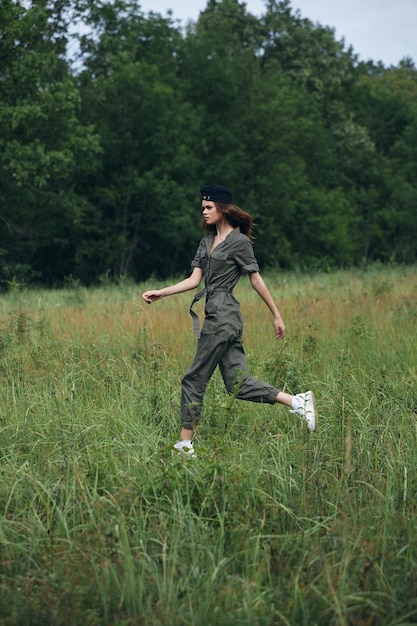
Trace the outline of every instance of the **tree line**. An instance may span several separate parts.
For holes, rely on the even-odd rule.
[[[267,0],[262,17],[253,16],[239,0],[209,0],[198,19],[183,26],[170,15],[143,12],[138,3],[127,0],[2,0],[0,11],[0,279],[3,289],[12,283],[58,285],[69,279],[88,285],[126,275],[137,282],[154,276],[162,279],[186,273],[201,235],[199,187],[218,182],[232,189],[236,204],[251,212],[256,224],[255,252],[262,268],[333,268],[377,261],[413,264],[417,256],[417,75],[413,59],[403,58],[394,68],[377,61],[360,62],[353,48],[336,39],[333,30],[301,17],[287,1]]]

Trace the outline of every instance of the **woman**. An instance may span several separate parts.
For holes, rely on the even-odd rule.
[[[209,185],[201,189],[202,217],[202,226],[209,233],[201,240],[192,264],[193,270],[189,278],[168,287],[143,293],[144,300],[149,304],[164,297],[198,288],[204,276],[206,287],[195,296],[190,309],[193,320],[195,334],[199,337],[195,358],[182,380],[181,411],[181,439],[173,446],[178,450],[194,455],[193,434],[199,420],[206,387],[216,367],[219,366],[227,391],[238,399],[271,404],[279,403],[287,406],[306,421],[309,431],[315,431],[316,418],[314,394],[310,391],[292,396],[248,375],[246,356],[242,344],[243,322],[238,301],[234,298],[233,289],[242,274],[248,274],[251,285],[265,303],[273,315],[276,339],[283,339],[285,332],[285,325],[270,293],[261,277],[251,242],[253,221],[250,215],[232,203],[232,196],[229,190],[220,185]],[[198,318],[192,309],[194,302],[206,296],[204,324],[200,335]]]

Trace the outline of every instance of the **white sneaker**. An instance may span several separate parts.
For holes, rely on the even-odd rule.
[[[315,399],[314,395],[312,391],[308,391],[301,394],[297,394],[296,397],[300,401],[300,405],[296,410],[291,409],[290,412],[298,415],[307,422],[308,430],[311,432],[315,430],[316,426],[316,418]]]
[[[196,456],[194,448],[193,443],[192,441],[188,441],[180,440],[175,443],[173,447],[178,451],[182,453],[186,454],[192,457]]]

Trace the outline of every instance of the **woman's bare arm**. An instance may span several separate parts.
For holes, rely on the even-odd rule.
[[[186,279],[175,284],[159,290],[149,290],[142,294],[143,299],[149,304],[162,298],[194,289],[198,287],[203,277],[203,270],[197,267],[193,269],[192,274]]]
[[[252,287],[259,295],[268,307],[274,317],[274,323],[275,335],[277,339],[282,339],[285,334],[285,325],[277,307],[264,281],[259,272],[254,272],[250,274],[250,282]]]

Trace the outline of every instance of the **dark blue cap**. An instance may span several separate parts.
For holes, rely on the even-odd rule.
[[[217,184],[215,185],[207,185],[200,190],[201,200],[208,200],[225,204],[232,204],[232,195],[230,191],[225,187]]]

